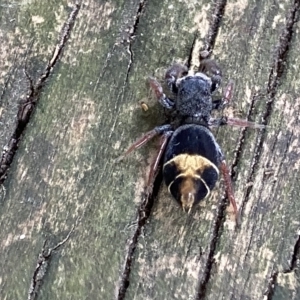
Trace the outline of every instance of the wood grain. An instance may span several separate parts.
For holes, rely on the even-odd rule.
[[[3,44],[1,53],[0,120],[3,127],[0,138],[2,149],[9,144],[18,123],[18,112],[32,91],[25,69],[32,80],[34,91],[34,105],[18,141],[18,146],[2,186],[0,208],[0,299],[267,299],[298,299],[300,295],[299,274],[300,247],[298,186],[299,176],[299,57],[299,1],[221,1],[152,1],[148,0],[114,1],[85,1],[81,2],[58,0],[45,3],[38,1],[24,1],[19,5],[0,0],[1,20],[0,38]],[[131,143],[145,132],[164,122],[164,114],[149,92],[144,80],[150,75],[161,79],[166,69],[174,62],[185,62],[195,69],[199,66],[199,55],[204,49],[221,64],[223,72],[223,87],[231,78],[235,83],[234,99],[224,115],[241,117],[267,125],[265,130],[224,127],[213,131],[227,158],[232,174],[236,197],[241,213],[241,227],[235,229],[234,217],[225,197],[222,180],[211,196],[189,215],[185,214],[170,197],[159,176],[155,183],[153,197],[147,198],[143,192],[149,164],[156,152],[155,141],[121,161],[116,160]],[[76,11],[70,28],[61,44],[72,15]],[[140,105],[142,100],[150,108],[145,112]],[[38,86],[40,78],[46,79]]]

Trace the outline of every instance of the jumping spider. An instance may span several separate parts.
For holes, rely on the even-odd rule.
[[[221,109],[231,100],[233,92],[233,82],[229,82],[221,99],[213,100],[212,95],[220,85],[222,76],[220,68],[214,60],[205,59],[201,64],[198,72],[193,75],[188,75],[188,70],[186,66],[179,64],[175,64],[167,70],[165,77],[166,83],[176,99],[169,99],[164,93],[162,87],[156,79],[152,77],[148,79],[151,88],[160,104],[173,116],[173,120],[168,124],[158,126],[146,133],[139,139],[125,152],[124,156],[139,148],[156,136],[160,135],[159,149],[156,157],[151,165],[148,180],[148,187],[152,185],[163,155],[163,177],[170,193],[186,212],[190,212],[192,208],[209,195],[218,180],[220,171],[224,178],[227,196],[231,203],[237,220],[238,212],[231,181],[230,173],[221,149],[211,131],[210,127],[229,124],[257,128],[262,128],[262,125],[235,118],[212,118],[211,114],[212,110]]]

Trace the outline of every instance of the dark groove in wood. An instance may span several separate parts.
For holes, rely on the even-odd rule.
[[[145,0],[141,0],[139,3],[135,17],[135,21],[131,27],[130,34],[129,38],[128,51],[130,54],[130,59],[127,70],[125,83],[126,82],[127,83],[128,82],[128,78],[130,73],[134,58],[134,55],[132,49],[132,43],[135,37],[137,32],[140,19],[140,18],[143,13],[145,8],[146,2]]]
[[[116,45],[122,45],[123,48],[124,46],[128,55],[129,53],[128,63],[126,72],[122,87],[120,88],[120,92],[118,95],[116,103],[116,107],[120,107],[119,103],[123,103],[124,95],[125,97],[125,92],[133,63],[134,61],[134,54],[132,48],[137,31],[141,16],[144,12],[147,0],[141,0],[138,5],[137,7],[135,16],[132,18],[134,19],[133,23],[129,28],[128,32],[130,33],[128,35],[127,31],[122,38],[120,42],[114,44],[113,48],[112,49],[108,55],[101,73],[100,78],[100,79],[104,76],[105,72],[105,68],[106,68],[110,59],[110,58],[115,51],[116,49]],[[112,127],[111,133],[113,132],[113,128]],[[98,82],[100,81],[99,79]]]
[[[61,32],[61,36],[58,43],[55,47],[53,51],[51,58],[47,64],[44,71],[40,76],[34,84],[32,80],[29,76],[25,67],[24,71],[30,85],[25,101],[21,102],[19,106],[17,114],[17,118],[15,128],[5,150],[2,155],[0,163],[0,185],[6,180],[8,170],[13,160],[17,150],[23,134],[33,114],[36,105],[39,99],[41,92],[45,85],[46,81],[52,73],[53,69],[57,64],[61,56],[61,54],[67,42],[77,16],[80,8],[80,4],[76,4],[69,16],[63,27]]]
[[[287,18],[287,24],[280,37],[280,44],[270,73],[267,94],[269,100],[267,103],[265,112],[263,116],[263,124],[267,125],[273,109],[273,104],[277,90],[278,85],[285,69],[285,60],[286,62],[290,42],[291,42],[293,31],[293,27],[298,17],[299,9],[299,1],[295,0],[294,5]],[[226,199],[224,196],[218,208],[217,216],[213,231],[213,235],[209,247],[208,257],[202,277],[199,281],[199,286],[195,300],[202,300],[205,298],[207,286],[211,276],[211,272],[213,264],[213,259],[218,241],[222,233],[222,231],[226,206]],[[226,1],[221,1],[217,3],[214,16],[214,21],[209,31],[207,41],[206,50],[211,52],[214,45],[222,17],[225,11]],[[250,174],[247,181],[249,184],[253,179],[254,173],[258,165],[258,163],[262,150],[263,143],[265,138],[266,129],[262,129],[259,140],[256,147],[256,151]],[[239,156],[243,147],[243,140],[245,136],[246,130],[241,134],[240,142],[237,148],[235,160],[232,169],[238,164]],[[246,203],[252,189],[252,186],[248,186],[241,210],[242,211],[245,204]],[[251,105],[248,113],[251,114],[252,109],[252,105]]]
[[[227,0],[220,0],[218,1],[217,1],[213,11],[211,14],[212,18],[211,24],[210,24],[208,33],[205,39],[205,45],[203,50],[207,50],[210,54],[212,52],[215,44],[217,35],[218,35],[218,31],[221,25],[221,22],[224,14],[226,3],[227,5]]]
[[[241,129],[239,138],[237,144],[236,148],[235,148],[233,161],[231,167],[231,176],[233,181],[236,179],[237,175],[235,170],[238,165],[238,164],[242,157],[242,153],[244,149],[246,134],[249,128],[245,127]],[[251,97],[251,102],[246,115],[246,119],[249,120],[254,111],[255,105],[257,99],[260,95],[258,93],[254,93]],[[254,129],[249,129],[252,130]]]
[[[38,256],[37,264],[31,280],[30,287],[28,292],[28,296],[27,300],[34,300],[38,298],[38,294],[42,285],[44,279],[46,275],[50,265],[51,259],[53,255],[53,252],[57,250],[63,245],[67,242],[70,237],[70,236],[74,230],[75,226],[72,227],[72,228],[64,239],[57,243],[54,247],[47,249],[46,248],[47,239],[44,243],[41,251]]]
[[[276,271],[271,274],[267,290],[264,295],[264,297],[265,295],[267,300],[272,300],[273,296],[275,292],[275,290],[277,286],[277,280],[279,272],[277,271]]]
[[[296,241],[293,251],[292,258],[290,263],[290,267],[286,270],[283,271],[283,273],[288,273],[292,272],[298,267],[300,260],[300,236],[298,233],[298,239]]]
[[[206,294],[207,286],[211,277],[211,273],[214,262],[214,257],[217,245],[219,241],[219,238],[222,232],[224,223],[225,215],[227,204],[227,199],[224,195],[219,206],[218,205],[217,216],[214,224],[212,237],[208,248],[208,254],[206,263],[203,272],[202,270],[199,272],[203,273],[202,277],[200,278],[196,296],[194,300],[201,300],[205,299]]]
[[[300,258],[300,235],[298,235],[298,239],[296,241],[293,252],[292,257],[289,268],[283,271],[282,271],[283,274],[287,274],[293,272],[298,266]],[[274,271],[270,277],[270,278],[267,290],[265,294],[267,300],[272,300],[277,286],[277,283],[278,275],[282,272]]]
[[[222,233],[225,216],[225,213],[227,205],[227,200],[226,196],[223,196],[218,207],[212,235],[208,249],[208,253],[206,262],[203,270],[199,271],[204,275],[199,276],[198,285],[196,293],[195,300],[200,300],[204,299],[206,294],[207,286],[211,277],[211,273],[214,261],[214,257],[217,245],[220,237]],[[212,13],[212,21],[209,28],[205,41],[205,46],[202,50],[208,52],[208,58],[213,50],[218,32],[224,13],[227,0],[219,0],[216,4]],[[199,52],[199,60],[201,60],[201,56]]]
[[[294,0],[294,4],[287,17],[286,27],[283,30],[279,39],[280,43],[278,47],[276,56],[275,56],[273,64],[270,71],[269,80],[267,88],[267,92],[268,102],[267,100],[265,111],[262,118],[262,124],[268,125],[272,113],[278,86],[286,68],[286,63],[288,55],[289,49],[289,44],[291,43],[293,34],[293,29],[299,17],[300,5],[300,0]],[[256,150],[254,154],[253,161],[251,167],[250,173],[247,179],[247,184],[253,181],[255,172],[256,172],[262,152],[263,148],[263,144],[265,140],[266,136],[267,128],[263,128],[258,137],[255,148]],[[252,190],[253,186],[249,185],[247,189],[243,200],[242,211],[248,201],[249,196]]]
[[[154,201],[157,197],[162,181],[162,171],[160,171],[156,177],[153,186],[152,195],[143,194],[143,199],[138,209],[137,214],[137,218],[135,222],[137,225],[134,233],[130,240],[122,273],[117,296],[117,300],[124,300],[126,293],[130,283],[130,279],[129,281],[131,271],[131,267],[134,261],[134,255],[138,242],[139,237],[151,213]]]
[[[159,172],[155,179],[152,191],[150,195],[145,193],[142,197],[142,201],[137,211],[137,218],[135,222],[137,225],[136,229],[132,236],[130,240],[120,281],[119,286],[117,297],[118,300],[122,300],[125,298],[127,289],[128,289],[130,283],[130,279],[131,267],[134,261],[134,255],[138,242],[139,238],[152,210],[154,200],[157,196],[162,182],[162,174],[163,173]],[[134,54],[132,50],[132,45],[137,32],[140,19],[141,15],[144,13],[147,2],[146,0],[140,0],[135,17],[135,22],[131,27],[130,34],[128,42],[128,51],[130,55],[126,76],[126,77],[124,82],[125,86],[128,81],[129,76],[134,59]]]

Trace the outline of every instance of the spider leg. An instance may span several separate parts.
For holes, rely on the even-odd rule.
[[[266,125],[261,124],[257,124],[257,123],[241,119],[237,118],[227,118],[227,124],[233,126],[244,127],[248,127],[256,129],[261,129],[266,128]]]
[[[250,121],[237,118],[234,118],[223,117],[219,118],[210,118],[208,125],[210,127],[218,127],[224,125],[229,125],[239,127],[248,127],[256,129],[262,129],[266,127],[266,126],[262,124],[258,124]]]
[[[225,182],[225,187],[227,196],[233,208],[235,216],[236,224],[238,227],[240,223],[240,218],[237,207],[235,199],[233,190],[232,183],[228,166],[227,165],[225,160],[222,160],[220,168]]]
[[[210,118],[208,122],[208,126],[211,128],[214,127],[218,127],[223,125],[227,125],[228,124],[227,121],[227,117],[221,116],[223,117],[217,118]]]
[[[151,77],[149,77],[148,80],[151,90],[153,91],[158,101],[164,108],[168,109],[172,109],[174,106],[174,101],[170,99],[163,93],[163,89],[161,85],[155,78]]]
[[[158,126],[156,127],[152,130],[146,133],[132,144],[124,154],[120,156],[117,160],[118,161],[122,160],[122,159],[133,151],[140,148],[156,136],[172,130],[172,126],[168,124],[166,125]]]
[[[233,98],[234,82],[231,80],[230,80],[227,85],[223,92],[223,96],[221,99],[217,99],[212,102],[213,106],[212,110],[213,109],[220,110],[224,108],[227,104],[229,104],[232,98]]]
[[[175,64],[168,69],[165,76],[165,79],[169,88],[173,93],[177,93],[177,88],[176,83],[177,79],[178,79],[187,75],[188,73],[188,68],[184,65],[180,64],[176,63],[178,64]]]
[[[230,103],[230,102],[233,97],[234,86],[234,82],[233,80],[229,80],[229,81],[226,87],[223,92],[223,99],[222,97],[223,102],[223,106],[229,103]]]
[[[169,139],[173,132],[174,131],[166,131],[168,132],[163,133],[160,139],[159,145],[159,149],[155,158],[152,163],[150,167],[150,170],[148,178],[147,187],[147,191],[149,194],[152,189],[152,187],[154,180],[155,176],[156,176],[159,165],[159,163],[167,145]]]
[[[216,118],[211,118],[209,122],[209,126],[214,127],[214,126],[227,125],[235,126],[240,127],[248,127],[256,129],[262,129],[266,127],[265,125],[255,123],[250,121],[237,118],[233,118],[221,117],[221,118],[214,119]],[[233,97],[234,83],[232,80],[230,80],[223,92],[223,97],[224,98],[213,101],[213,109],[223,109],[226,104],[230,103],[230,102]]]
[[[212,93],[220,86],[222,78],[222,74],[220,66],[217,64],[215,60],[209,59],[205,59],[201,61],[199,68],[199,72],[201,72],[211,78],[212,84],[211,89],[211,93]]]

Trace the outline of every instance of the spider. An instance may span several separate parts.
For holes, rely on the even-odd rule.
[[[211,114],[213,110],[222,109],[232,99],[234,83],[230,81],[225,89],[221,99],[213,100],[212,96],[219,86],[222,78],[221,69],[214,60],[208,59],[202,61],[198,72],[189,76],[187,67],[181,64],[175,64],[167,70],[165,76],[166,84],[174,95],[174,99],[170,99],[164,94],[162,86],[155,78],[149,77],[148,82],[158,101],[172,117],[170,123],[159,126],[148,132],[131,145],[122,157],[139,148],[156,136],[160,136],[158,153],[150,168],[147,186],[151,187],[163,156],[163,177],[170,193],[179,204],[183,210],[189,213],[202,199],[207,198],[214,187],[221,173],[224,179],[227,196],[233,208],[237,222],[238,219],[238,211],[233,191],[229,169],[222,151],[210,129],[211,127],[229,124],[239,126],[262,128],[262,125],[235,118],[213,118]]]

